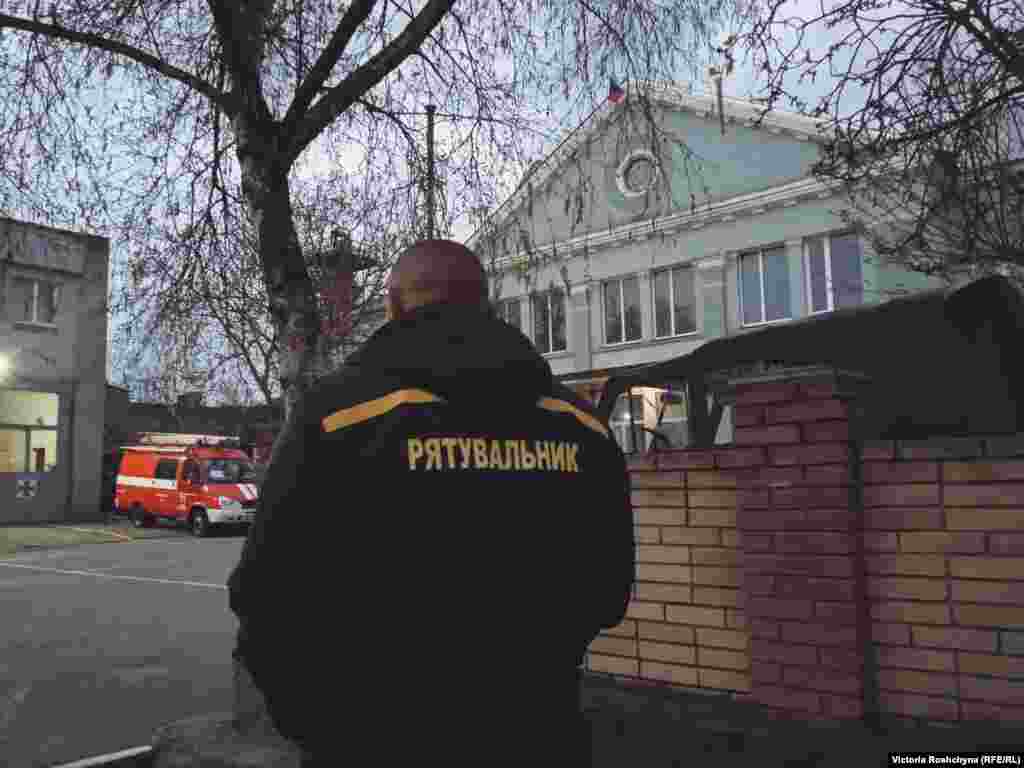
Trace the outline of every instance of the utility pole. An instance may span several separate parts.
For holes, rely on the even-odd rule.
[[[435,105],[429,103],[426,107],[427,113],[427,239],[434,239],[435,215],[435,180],[434,157],[434,123]]]

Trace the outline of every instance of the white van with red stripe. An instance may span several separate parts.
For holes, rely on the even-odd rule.
[[[205,537],[213,526],[246,525],[252,522],[258,498],[257,471],[246,453],[238,448],[238,439],[216,436],[161,433],[142,433],[136,445],[121,447],[122,458],[116,480],[114,505],[117,512],[128,514],[135,527],[148,527],[157,522],[187,524],[196,536]]]

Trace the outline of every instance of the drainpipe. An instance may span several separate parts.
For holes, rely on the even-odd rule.
[[[67,413],[67,425],[65,441],[67,458],[67,495],[66,500],[65,521],[77,522],[72,518],[74,494],[74,463],[76,443],[75,438],[75,417],[78,379],[74,378],[71,383],[71,393]],[[59,459],[60,430],[58,430],[58,457]]]

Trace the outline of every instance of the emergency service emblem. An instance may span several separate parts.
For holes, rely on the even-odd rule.
[[[39,485],[39,475],[32,473],[17,473],[16,478],[16,492],[15,496],[16,500],[28,500],[34,498],[37,493]]]

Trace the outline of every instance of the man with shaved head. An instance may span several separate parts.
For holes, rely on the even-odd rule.
[[[388,321],[336,372],[325,378],[300,401],[275,446],[253,528],[229,581],[230,604],[241,624],[236,654],[251,674],[279,731],[302,746],[309,766],[439,764],[449,766],[589,766],[589,736],[579,710],[579,671],[587,647],[598,633],[623,621],[634,578],[633,520],[624,457],[606,427],[585,403],[554,379],[549,365],[522,333],[498,317],[488,301],[488,278],[473,251],[452,241],[430,239],[403,251],[390,275],[387,298]]]

